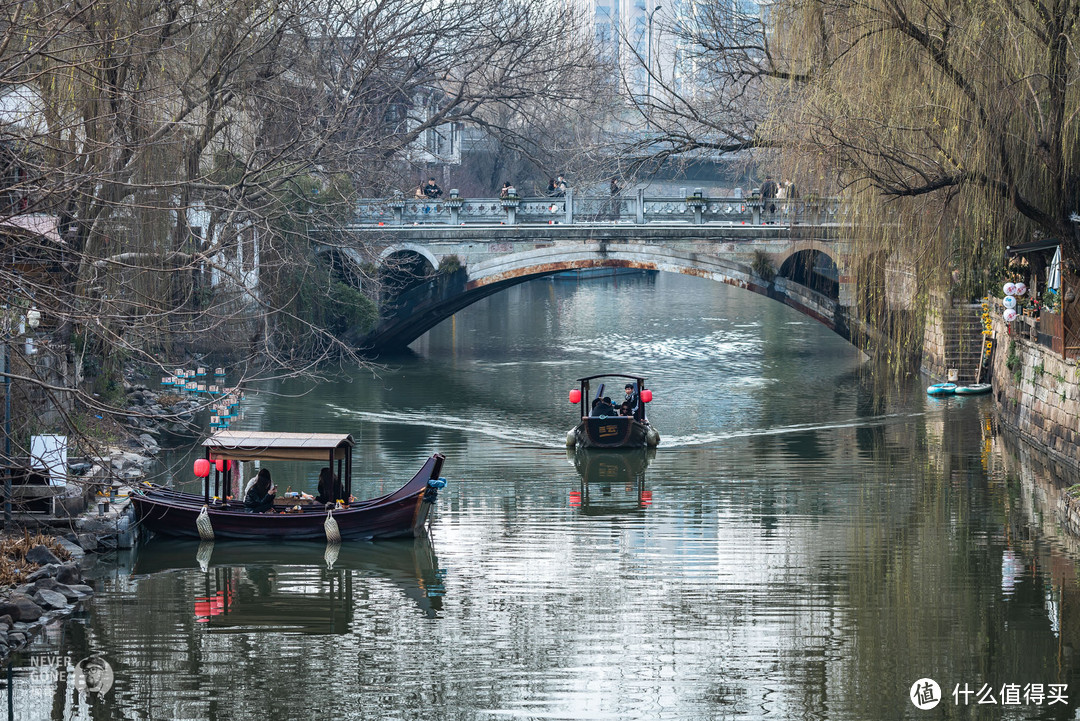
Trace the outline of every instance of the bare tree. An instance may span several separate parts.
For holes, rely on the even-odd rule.
[[[59,382],[11,372],[21,383],[72,396],[99,415],[119,411],[123,398],[120,370],[128,362],[167,370],[191,350],[230,352],[249,361],[249,379],[311,371],[327,356],[362,363],[347,342],[347,325],[371,322],[371,299],[356,279],[374,280],[368,252],[333,230],[348,220],[354,197],[395,187],[407,173],[409,150],[427,130],[469,121],[534,149],[539,147],[528,121],[592,100],[582,79],[590,58],[587,45],[572,42],[579,18],[569,8],[519,0],[431,3],[420,0],[373,0],[363,3],[262,0],[220,4],[196,0],[59,1],[0,2],[0,142],[6,180],[0,218],[6,260],[0,264],[0,284],[16,289],[11,313],[35,305],[55,338],[54,351],[93,383]]]

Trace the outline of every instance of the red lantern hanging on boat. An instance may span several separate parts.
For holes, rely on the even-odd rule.
[[[581,495],[581,491],[570,491],[569,496],[569,503],[570,507],[575,508],[580,507],[582,502]]]
[[[580,389],[572,389],[569,393],[569,400],[572,404],[576,404],[580,403],[581,399],[581,393]]]
[[[216,471],[223,472],[227,470],[231,470],[232,466],[232,461],[228,460],[218,459],[215,463]]]
[[[646,389],[641,391],[641,398],[642,402],[648,403],[652,401],[653,396],[651,390]]]
[[[194,465],[194,473],[196,477],[202,478],[206,478],[210,475],[211,465],[208,459],[203,458],[195,460]]]

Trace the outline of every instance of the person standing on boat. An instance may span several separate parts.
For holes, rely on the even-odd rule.
[[[261,513],[270,510],[273,506],[276,491],[276,487],[272,482],[270,473],[268,469],[262,468],[254,479],[254,483],[250,483],[244,501],[244,508],[250,512]]]
[[[630,414],[636,417],[639,401],[636,385],[635,383],[628,383],[624,386],[625,394],[624,403],[629,403],[631,410]]]
[[[329,467],[323,467],[320,472],[318,486],[318,493],[315,500],[319,503],[332,503],[337,500],[344,500],[344,490],[340,480],[332,471]]]

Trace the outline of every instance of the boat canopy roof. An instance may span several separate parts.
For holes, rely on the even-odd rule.
[[[601,374],[578,379],[579,383],[600,378],[623,378],[643,383],[645,379],[643,376],[620,374]]]
[[[202,445],[209,449],[211,459],[243,461],[264,460],[298,460],[327,461],[332,450],[334,459],[344,459],[355,444],[351,434],[333,434],[243,431],[226,429],[218,431],[204,441]]]

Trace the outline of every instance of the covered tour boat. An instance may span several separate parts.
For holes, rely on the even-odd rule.
[[[439,477],[445,457],[434,453],[410,481],[389,494],[365,500],[352,500],[352,436],[332,434],[251,432],[221,429],[203,442],[206,457],[195,462],[196,475],[203,479],[203,494],[187,493],[148,483],[141,485],[130,495],[138,524],[161,535],[206,539],[324,539],[328,541],[419,536],[424,532],[428,514],[446,480]],[[305,461],[329,466],[341,481],[344,499],[325,504],[276,496],[271,510],[257,514],[244,508],[241,478],[234,484],[237,462],[258,461]],[[210,468],[215,468],[212,494]]]
[[[644,377],[616,374],[602,374],[579,379],[579,387],[570,391],[570,403],[582,405],[579,424],[567,433],[566,445],[583,448],[637,448],[658,446],[661,436],[650,424],[646,416],[646,404],[652,401],[652,391],[646,389]],[[605,386],[610,384],[616,397],[613,401],[605,393]],[[598,381],[595,394],[590,396],[594,381]]]

